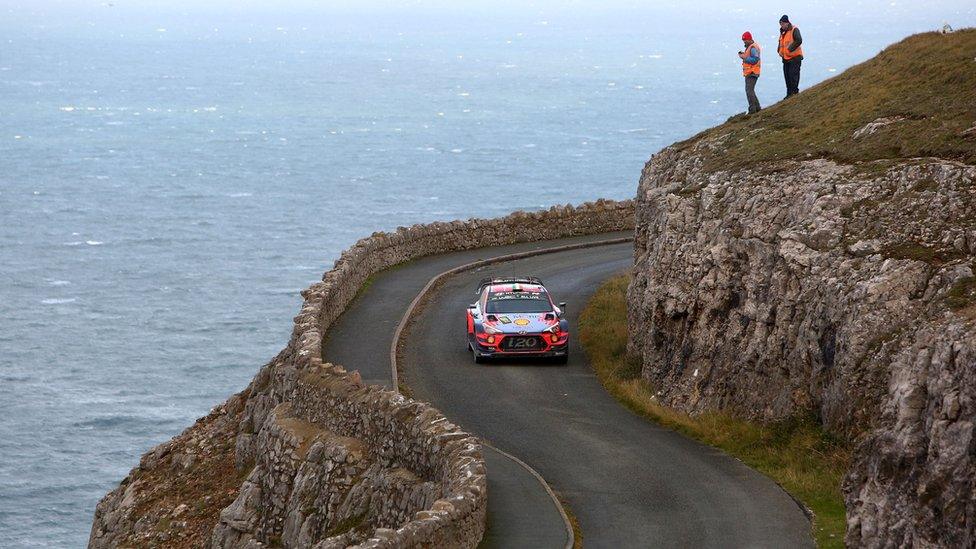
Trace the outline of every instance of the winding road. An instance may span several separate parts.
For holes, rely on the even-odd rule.
[[[812,547],[809,521],[797,503],[771,480],[725,454],[650,423],[626,410],[604,391],[574,340],[568,366],[523,362],[476,365],[465,347],[463,311],[473,298],[477,283],[483,276],[514,274],[539,276],[558,300],[567,302],[571,329],[574,333],[579,311],[602,281],[632,266],[633,244],[625,243],[565,251],[516,260],[453,275],[445,280],[420,307],[403,333],[400,382],[409,386],[415,398],[431,402],[456,423],[532,466],[564,500],[580,522],[585,547]],[[390,386],[392,379],[388,351],[401,316],[429,280],[443,271],[480,259],[564,245],[605,240],[627,235],[615,233],[452,253],[423,258],[379,274],[333,327],[323,349],[324,359],[360,371],[365,381]],[[485,447],[489,474],[489,527],[483,547],[566,547],[566,524],[546,486],[503,453]]]

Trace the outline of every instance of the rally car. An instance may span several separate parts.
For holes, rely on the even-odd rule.
[[[569,342],[568,322],[563,316],[566,303],[555,304],[541,280],[534,277],[497,277],[483,279],[477,289],[478,301],[469,305],[466,312],[467,332],[467,345],[478,364],[493,357],[551,357],[561,363],[567,363]]]

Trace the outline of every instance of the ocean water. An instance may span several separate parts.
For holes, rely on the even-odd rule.
[[[745,9],[733,2],[574,2],[505,2],[458,7],[449,2],[303,4],[211,3],[204,9],[190,2],[51,2],[0,3],[0,541],[0,547],[77,547],[85,544],[95,503],[122,478],[148,448],[175,435],[247,382],[286,342],[303,288],[319,278],[345,246],[372,232],[420,222],[505,214],[511,210],[633,195],[641,168],[651,153],[744,110],[738,35],[749,28],[766,47],[768,61],[758,91],[765,106],[785,92],[774,51],[779,6],[766,0]],[[792,14],[806,39],[802,87],[824,80],[912,32],[976,23],[976,10],[968,0],[939,2],[813,2]]]

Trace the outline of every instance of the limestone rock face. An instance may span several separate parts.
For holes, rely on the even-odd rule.
[[[847,542],[853,546],[920,544],[971,545],[976,541],[976,443],[972,434],[976,412],[976,283],[976,167],[937,159],[922,159],[843,166],[825,160],[789,161],[732,172],[705,172],[697,153],[716,144],[703,139],[686,148],[667,148],[646,164],[638,189],[634,278],[628,292],[629,351],[643,361],[642,376],[654,386],[663,402],[691,413],[721,409],[761,421],[814,412],[831,432],[858,441],[855,462],[844,486],[849,518]]]

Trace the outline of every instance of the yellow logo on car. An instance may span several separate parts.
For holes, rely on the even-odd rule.
[[[530,321],[527,319],[522,318],[515,320],[515,324],[519,326],[526,326],[530,324]]]

